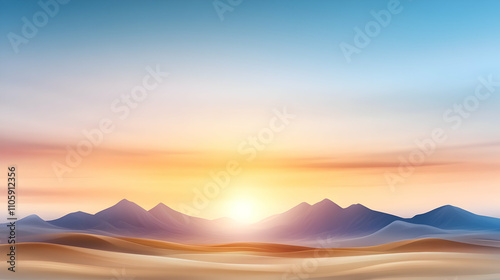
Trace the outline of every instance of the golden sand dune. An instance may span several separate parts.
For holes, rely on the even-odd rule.
[[[88,234],[76,233],[66,233],[62,234],[54,234],[40,237],[40,243],[47,243],[102,250],[137,254],[166,255],[180,251],[193,252],[247,252],[270,253],[279,253],[296,252],[312,250],[313,248],[280,244],[262,243],[240,243],[207,245],[189,245],[163,241],[137,238],[111,237]]]
[[[387,279],[454,279],[487,280],[500,279],[500,248],[475,245],[436,239],[413,240],[362,248],[341,248],[321,249],[277,244],[255,243],[241,243],[214,245],[185,245],[161,241],[133,238],[121,238],[82,234],[58,234],[43,237],[44,242],[21,243],[17,245],[18,257],[18,271],[15,278],[5,270],[0,273],[0,279],[98,279],[133,280],[146,279],[150,280],[163,279],[211,279],[224,280],[253,279]],[[1,250],[5,251],[7,245],[0,245]]]
[[[451,252],[500,253],[500,248],[439,239],[421,239],[402,241],[382,245],[367,247],[341,248],[324,248],[320,249],[308,247],[281,244],[265,243],[238,243],[207,245],[189,245],[149,239],[118,237],[111,237],[88,234],[76,233],[52,234],[39,239],[44,243],[56,244],[118,252],[152,255],[166,255],[182,251],[189,252],[207,252],[211,253],[220,252],[256,252],[260,254],[277,254],[292,257],[299,255],[303,257],[311,256],[314,257],[318,255],[323,256],[329,254],[346,255],[390,253],[396,252],[400,253],[407,252]]]
[[[428,252],[453,252],[490,253],[500,253],[500,248],[481,245],[471,244],[452,241],[439,239],[420,239],[416,240],[412,240],[396,242],[388,244],[371,247],[375,250],[385,252],[389,251],[392,252],[419,252],[423,251]]]

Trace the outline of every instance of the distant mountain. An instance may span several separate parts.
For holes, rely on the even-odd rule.
[[[325,235],[332,236],[358,236],[370,234],[379,230],[396,220],[401,220],[402,218],[395,216],[372,210],[360,204],[352,205],[344,209],[327,199],[313,205],[303,203],[281,214],[275,215],[258,223],[258,228],[273,228],[272,232],[274,236],[283,236],[299,238],[305,238]]]
[[[68,214],[56,220],[48,221],[52,225],[64,228],[76,230],[83,230],[99,228],[105,228],[112,225],[107,223],[103,220],[91,214],[80,211]]]
[[[45,221],[37,215],[33,214],[32,214],[16,222],[16,224],[20,226],[39,227],[49,228],[53,229],[57,229],[58,227],[49,223]]]
[[[174,210],[162,203],[160,203],[148,211],[151,215],[161,222],[166,225],[173,226],[178,228],[182,228],[197,227],[206,222],[207,220],[195,217],[189,216]]]
[[[381,212],[372,210],[360,204],[354,204],[344,209],[344,213],[342,221],[338,224],[343,228],[342,234],[357,235],[369,234],[377,231],[385,227],[393,222],[401,219],[400,217],[393,215],[388,214]]]
[[[401,221],[395,221],[390,224],[372,235],[378,235],[401,238],[410,239],[418,238],[424,236],[429,235],[444,234],[448,231],[427,225],[416,224],[412,224],[407,222]]]
[[[129,229],[130,227],[134,227],[138,229],[153,231],[161,230],[162,229],[166,229],[162,223],[147,211],[133,202],[124,199],[115,205],[107,209],[101,211],[95,214],[94,216],[109,223],[117,228],[124,228]]]
[[[68,214],[60,218],[46,222],[34,214],[18,221],[27,235],[60,232],[72,232],[93,233],[114,236],[143,237],[167,240],[184,240],[201,243],[218,243],[230,241],[285,242],[313,241],[319,238],[333,237],[339,240],[352,240],[361,244],[373,244],[379,242],[389,242],[425,236],[466,234],[485,232],[493,233],[500,230],[500,219],[477,215],[459,208],[447,205],[408,219],[370,209],[360,204],[354,204],[346,208],[341,207],[330,200],[326,199],[313,205],[302,203],[282,213],[271,216],[257,223],[243,227],[229,218],[208,220],[183,214],[161,203],[148,211],[128,200],[124,199],[114,205],[93,215],[81,211]]]
[[[30,238],[40,235],[56,233],[63,233],[68,231],[67,229],[53,225],[45,221],[36,215],[31,215],[17,221],[16,224],[17,242],[22,242],[31,241]],[[6,224],[1,224],[0,226],[4,229]]]
[[[347,246],[353,246],[357,247],[362,246],[370,246],[389,243],[398,241],[416,239],[431,237],[435,238],[441,235],[449,233],[448,231],[430,226],[426,225],[414,224],[398,220],[393,222],[385,227],[369,235],[343,242]]]
[[[64,216],[58,219],[54,220],[48,222],[49,224],[63,228],[80,231],[102,231],[114,234],[125,234],[133,236],[153,235],[162,234],[177,234],[182,232],[182,228],[177,221],[182,219],[180,217],[184,215],[167,207],[162,204],[165,208],[160,205],[154,208],[151,213],[134,203],[125,199],[123,199],[115,205],[99,212],[94,215],[79,211]],[[168,212],[164,209],[170,209]]]
[[[258,235],[265,236],[272,238],[277,238],[284,237],[288,239],[295,239],[307,237],[315,233],[327,231],[329,228],[328,220],[337,216],[337,215],[342,209],[341,207],[329,200],[326,199],[313,205],[302,203],[285,212],[266,218],[253,226],[258,229]]]
[[[447,205],[435,209],[429,212],[419,215],[407,220],[409,223],[428,225],[443,229],[453,229],[476,230],[500,230],[500,219],[484,216],[477,215],[457,207]]]

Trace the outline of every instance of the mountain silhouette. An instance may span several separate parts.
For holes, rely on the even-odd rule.
[[[447,205],[435,209],[426,213],[418,215],[406,221],[411,223],[428,225],[443,229],[455,229],[478,230],[500,230],[500,219],[485,216],[477,215],[457,207],[449,205]]]
[[[162,203],[160,203],[148,211],[151,215],[163,223],[169,225],[173,225],[178,227],[182,227],[187,225],[196,220],[198,221],[202,219],[189,216],[176,211]]]
[[[49,223],[45,221],[37,215],[36,214],[32,214],[16,222],[17,225],[22,226],[39,227],[56,228],[56,226]]]
[[[273,235],[287,235],[288,237],[303,238],[326,235],[331,236],[354,236],[370,234],[385,227],[394,221],[403,219],[396,216],[372,210],[360,204],[352,205],[346,208],[342,208],[330,200],[326,199],[313,205],[303,203],[281,214],[276,215],[264,220],[259,223],[259,228],[266,228],[274,226]]]
[[[364,242],[368,244],[374,240],[390,240],[391,236],[398,240],[431,234],[442,234],[443,232],[460,230],[469,232],[473,231],[500,231],[500,219],[477,215],[457,207],[446,205],[408,219],[370,209],[360,204],[354,204],[344,209],[327,198],[313,205],[304,202],[282,213],[271,216],[238,231],[234,230],[239,224],[228,218],[208,220],[183,214],[162,203],[160,203],[148,211],[131,201],[124,199],[116,204],[93,215],[81,211],[68,214],[55,220],[45,221],[35,215],[29,216],[19,221],[31,234],[38,232],[71,232],[94,233],[112,236],[145,237],[169,240],[187,239],[193,241],[222,242],[226,240],[261,241],[272,242],[300,240],[312,240],[323,237],[356,238],[366,237]]]
[[[103,220],[91,214],[80,211],[68,214],[58,219],[53,220],[47,222],[56,226],[65,228],[69,229],[80,230],[97,228],[102,227],[111,226]]]

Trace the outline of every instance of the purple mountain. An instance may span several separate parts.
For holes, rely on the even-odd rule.
[[[313,205],[303,203],[286,212],[271,217],[259,222],[258,227],[261,229],[272,228],[272,236],[286,236],[289,238],[307,238],[324,235],[345,236],[357,236],[371,234],[383,228],[393,222],[402,218],[369,209],[360,204],[352,205],[344,209],[327,199]]]
[[[92,229],[99,228],[106,228],[112,226],[103,220],[94,216],[94,215],[90,214],[80,211],[72,213],[68,214],[60,218],[55,220],[49,221],[50,224],[61,227],[69,229],[78,230]]]
[[[101,211],[95,214],[95,217],[105,221],[118,228],[124,228],[134,227],[142,229],[153,230],[157,230],[166,229],[162,223],[147,211],[136,204],[130,201],[124,199],[115,205],[107,209]]]
[[[271,216],[242,230],[234,230],[236,223],[230,219],[226,218],[214,220],[207,220],[183,214],[161,203],[148,211],[134,203],[124,199],[113,206],[99,212],[94,215],[82,212],[71,213],[58,219],[46,222],[36,216],[27,217],[19,222],[30,228],[35,233],[35,229],[55,231],[72,231],[125,236],[155,238],[167,240],[186,240],[205,242],[223,242],[227,240],[249,240],[278,242],[282,240],[313,240],[318,237],[333,236],[345,238],[368,236],[376,232],[380,235],[385,232],[394,231],[395,225],[401,225],[393,222],[404,222],[408,224],[431,226],[436,229],[449,230],[480,231],[495,231],[500,230],[500,219],[477,215],[453,206],[443,206],[426,213],[408,219],[372,210],[360,204],[354,204],[346,208],[342,208],[330,200],[326,199],[313,205],[302,203],[283,213]],[[411,231],[405,230],[396,230],[404,235]]]
[[[187,225],[194,221],[198,221],[202,219],[189,216],[181,213],[174,210],[162,203],[160,203],[150,210],[148,212],[154,217],[158,220],[165,224],[170,225],[174,225],[178,227],[182,227]]]
[[[145,235],[158,235],[181,234],[183,230],[176,221],[182,214],[167,207],[171,212],[162,216],[156,217],[153,213],[157,213],[161,212],[156,210],[151,213],[134,203],[125,199],[123,199],[115,205],[99,212],[94,215],[82,212],[74,212],[55,220],[49,221],[49,224],[63,228],[74,230],[95,230],[107,232],[114,234],[124,234],[132,236]]]

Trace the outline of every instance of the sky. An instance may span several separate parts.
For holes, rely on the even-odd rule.
[[[185,213],[210,219],[226,216],[251,222],[290,208],[302,202],[315,203],[327,197],[343,207],[359,202],[373,209],[409,217],[449,203],[480,214],[500,217],[499,195],[500,115],[500,48],[498,1],[361,1],[277,0],[211,1],[207,0],[151,1],[13,1],[0,0],[0,161],[3,168],[15,165],[18,171],[18,208],[21,215],[37,214],[48,220],[73,211],[97,212],[126,198],[149,210],[160,202]],[[7,171],[0,178],[6,182]]]

